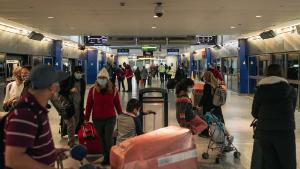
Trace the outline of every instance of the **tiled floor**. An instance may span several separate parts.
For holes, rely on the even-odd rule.
[[[210,152],[210,158],[207,160],[202,159],[201,155],[206,149],[208,143],[208,139],[202,138],[195,136],[196,144],[197,142],[198,156],[199,156],[198,161],[198,168],[205,169],[249,169],[250,165],[252,150],[253,141],[252,136],[252,128],[250,128],[250,124],[252,120],[251,112],[252,99],[247,96],[240,96],[237,94],[232,92],[228,92],[228,97],[227,102],[222,108],[226,123],[227,127],[235,138],[234,143],[242,154],[240,160],[233,159],[233,153],[228,153],[223,161],[219,164],[214,164],[216,152]],[[66,146],[66,139],[61,139],[58,132],[59,124],[59,118],[55,110],[51,110],[50,115],[50,119],[52,127],[52,131],[56,145],[59,146]],[[169,125],[177,125],[175,114],[175,95],[173,92],[169,92]],[[164,107],[160,104],[149,104],[145,105],[145,109],[151,109],[157,112],[156,121],[155,127],[158,128],[162,126],[162,117],[161,115]],[[123,109],[124,109],[129,98],[138,98],[138,90],[135,85],[134,88],[135,90],[131,93],[121,93],[120,97],[122,104]],[[153,126],[153,117],[148,116],[146,120],[146,129],[152,130]],[[74,166],[78,165],[78,162],[71,160],[67,160],[65,166],[71,165]],[[300,114],[296,111],[296,121],[298,128],[299,126]],[[154,80],[153,87],[161,87],[158,80]],[[300,143],[300,130],[296,130],[297,136],[297,143]],[[297,160],[300,161],[299,154]],[[299,146],[297,146],[297,150],[299,150]],[[299,153],[300,151],[296,151]]]

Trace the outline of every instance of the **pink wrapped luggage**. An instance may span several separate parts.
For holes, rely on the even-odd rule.
[[[196,146],[194,142],[193,136],[189,129],[179,127],[175,126],[170,126],[168,127],[162,128],[121,142],[120,144],[112,147],[110,155],[110,163],[112,169],[184,169],[197,169],[197,157]]]

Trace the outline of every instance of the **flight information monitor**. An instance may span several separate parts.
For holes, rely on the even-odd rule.
[[[107,41],[108,41],[108,37],[106,36],[84,36],[84,42],[86,46],[101,46],[106,45]]]

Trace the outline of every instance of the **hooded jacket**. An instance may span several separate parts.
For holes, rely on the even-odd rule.
[[[294,114],[296,105],[297,95],[295,89],[283,78],[275,76],[271,76],[265,78],[260,81],[257,87],[257,90],[254,97],[252,108],[252,113],[251,111],[253,117],[258,119],[257,130],[268,131],[274,131],[295,130],[295,125]]]

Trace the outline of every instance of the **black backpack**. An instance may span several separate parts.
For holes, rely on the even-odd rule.
[[[36,113],[37,117],[38,126],[37,130],[37,134],[36,137],[38,137],[42,132],[43,124],[43,120],[42,122],[41,117],[42,116],[38,115],[39,110],[35,107],[28,103],[23,102],[19,102],[12,108],[10,112],[1,119],[0,120],[0,169],[4,169],[4,151],[5,147],[4,142],[4,129],[6,121],[7,118],[10,113],[13,113],[13,110],[17,109],[21,109],[28,108],[32,111]]]

